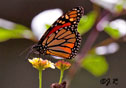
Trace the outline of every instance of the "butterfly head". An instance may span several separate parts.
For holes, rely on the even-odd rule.
[[[32,46],[32,52],[36,54],[44,54],[44,51],[46,51],[46,48],[43,46],[39,44],[36,44]]]
[[[40,54],[40,49],[41,51],[40,47],[42,47],[37,44],[36,44],[32,46],[32,52],[36,54]]]
[[[29,52],[27,53],[26,60],[29,58],[31,58],[31,54],[35,53],[36,54],[40,54],[39,51],[40,49],[38,45],[36,44],[32,45],[29,49]]]
[[[37,44],[33,44],[35,45],[32,45],[28,53],[27,54],[26,59],[30,58],[31,57],[31,53],[32,55],[33,53],[38,55],[42,54],[41,50],[42,48],[43,47]]]

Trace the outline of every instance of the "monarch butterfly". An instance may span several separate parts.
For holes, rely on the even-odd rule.
[[[66,13],[64,14],[56,20],[53,24],[45,33],[41,38],[37,44],[33,45],[33,49],[34,53],[46,55],[51,55],[60,57],[68,59],[70,59],[74,57],[78,51],[80,46],[81,40],[80,34],[79,34],[77,30],[77,26],[84,12],[84,11],[83,7],[79,6],[77,7],[76,7],[72,9]]]

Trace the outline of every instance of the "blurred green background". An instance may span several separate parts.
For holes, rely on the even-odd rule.
[[[33,35],[29,30],[31,26],[31,24],[32,18],[42,11],[49,9],[59,8],[63,10],[63,11],[67,11],[72,8],[76,6],[83,6],[84,8],[84,12],[85,16],[89,17],[87,22],[83,22],[87,19],[83,17],[79,26],[81,34],[85,33],[86,34],[82,36],[82,46],[90,33],[91,32],[87,30],[91,28],[94,23],[95,19],[95,12],[92,12],[93,8],[93,3],[89,0],[52,0],[54,1],[48,0],[13,0],[10,1],[6,0],[0,0],[0,18],[8,20],[18,24],[15,27],[16,30],[10,31],[3,28],[0,28],[0,77],[0,88],[38,88],[38,72],[34,69],[32,67],[25,59],[27,52],[26,52],[22,55],[20,55],[24,50],[34,44],[36,43],[31,40],[34,40]],[[81,68],[77,73],[73,79],[70,88],[124,88],[126,87],[125,83],[125,79],[126,69],[125,71],[126,63],[126,58],[125,60],[126,55],[125,50],[126,52],[126,47],[125,42],[120,42],[119,45],[119,50],[113,54],[107,54],[103,56],[105,57],[95,55],[87,56],[86,59],[89,59],[84,61],[85,64],[81,65],[86,69]],[[59,71],[57,70],[48,69],[43,72],[43,88],[49,88],[52,83],[57,82],[58,82],[59,78]],[[107,34],[108,31],[106,30],[110,30],[109,26],[105,27],[106,32],[100,32],[99,36],[96,41],[95,44],[96,44],[110,37],[109,35],[112,35],[112,37],[117,38],[118,34],[118,32],[110,32]],[[100,80],[104,78],[110,78],[111,80],[114,78],[118,78],[118,85],[116,85],[112,84],[107,86],[103,84],[100,84]],[[123,16],[123,15],[118,17],[126,20],[126,16]],[[91,56],[97,58],[97,60],[92,60]],[[26,35],[32,36],[26,39],[24,36],[28,36]],[[119,7],[119,11],[120,11],[122,7],[117,6]],[[85,32],[81,30],[81,29],[85,29]],[[107,69],[106,63],[109,67]],[[26,34],[25,35],[26,30],[28,30]],[[9,39],[10,37],[14,39]],[[22,36],[23,33],[23,38]]]

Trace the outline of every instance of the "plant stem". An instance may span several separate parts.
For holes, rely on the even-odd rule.
[[[39,88],[42,88],[42,70],[39,70]]]
[[[61,70],[59,83],[60,85],[62,82],[64,70]]]

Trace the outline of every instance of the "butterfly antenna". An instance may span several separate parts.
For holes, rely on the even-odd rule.
[[[19,56],[23,55],[25,52],[29,51],[27,54],[27,56],[25,58],[26,61],[30,55],[31,54],[33,50],[32,49],[33,46],[31,46],[27,48],[20,53]]]
[[[31,48],[29,47],[27,48],[20,53],[19,56],[21,56]]]
[[[25,60],[27,60],[30,56],[33,51],[32,48],[32,46],[27,54],[27,57],[26,55]]]

